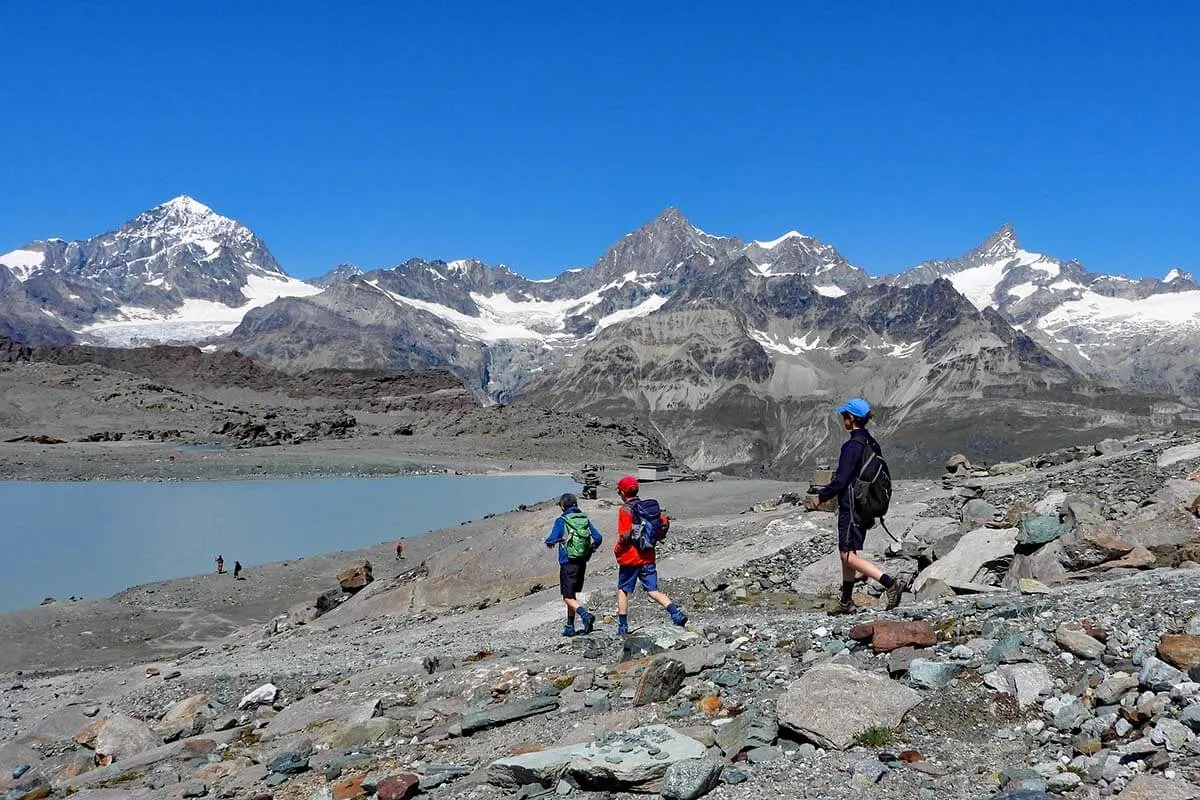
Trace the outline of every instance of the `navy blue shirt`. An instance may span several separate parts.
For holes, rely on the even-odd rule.
[[[866,429],[856,429],[851,432],[850,437],[842,446],[836,471],[832,481],[818,491],[818,499],[822,503],[837,495],[839,510],[851,512],[851,484],[857,479],[867,447],[873,449],[876,454],[882,456],[881,447]]]

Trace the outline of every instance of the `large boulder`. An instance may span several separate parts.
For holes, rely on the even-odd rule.
[[[912,592],[919,592],[930,580],[939,579],[951,585],[969,583],[975,583],[985,570],[1006,571],[1013,557],[1017,533],[1015,528],[1002,529],[978,528],[965,534],[948,554],[925,569],[917,577],[912,587]]]
[[[563,747],[499,759],[488,766],[487,779],[493,785],[512,788],[534,783],[549,787],[564,777],[572,780],[582,787],[604,789],[636,787],[662,777],[671,765],[678,762],[704,758],[705,745],[664,725],[652,725],[614,733],[595,743]]]
[[[145,723],[123,714],[117,714],[106,721],[96,737],[95,748],[98,763],[105,765],[118,762],[155,748],[162,744],[162,740],[153,733]]]
[[[858,735],[871,728],[880,727],[894,728],[900,724],[906,714],[921,702],[922,697],[917,691],[878,675],[840,664],[825,664],[814,667],[787,687],[776,707],[780,725],[822,747],[843,750],[852,745]]]
[[[696,800],[706,794],[716,786],[724,766],[719,762],[707,759],[690,759],[677,762],[668,768],[661,781],[659,793],[664,800]]]
[[[369,560],[362,560],[339,572],[336,579],[344,592],[353,593],[362,589],[373,581],[372,566]]]
[[[937,641],[936,631],[928,621],[922,620],[905,621],[878,620],[856,626],[847,633],[851,639],[863,642],[870,641],[875,654],[887,653],[902,647],[929,647],[935,645]]]
[[[686,668],[681,662],[673,658],[664,656],[655,659],[649,663],[641,675],[636,687],[633,705],[638,706],[669,700],[679,691],[686,676]]]
[[[1071,570],[1076,570],[1090,568],[1121,557],[1133,550],[1134,545],[1119,535],[1114,524],[1106,522],[1089,522],[1078,525],[1073,531],[1061,537],[1063,565]]]
[[[1164,635],[1158,644],[1157,651],[1159,658],[1177,668],[1186,671],[1200,666],[1200,636],[1185,633]]]
[[[1200,788],[1179,779],[1171,780],[1156,776],[1142,775],[1136,777],[1127,784],[1123,791],[1117,796],[1118,800],[1200,800]]]

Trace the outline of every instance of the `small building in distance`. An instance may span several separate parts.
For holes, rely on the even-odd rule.
[[[661,462],[645,462],[638,465],[637,476],[639,482],[666,480],[669,476],[669,465]]]

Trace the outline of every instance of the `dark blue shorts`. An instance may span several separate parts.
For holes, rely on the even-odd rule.
[[[854,523],[852,511],[847,510],[838,510],[838,550],[844,552],[848,551],[857,552],[861,551],[864,545],[866,533],[862,526]]]
[[[577,593],[583,590],[586,570],[586,561],[569,561],[564,564],[560,564],[560,589],[562,597],[574,599]]]
[[[628,594],[634,592],[639,581],[646,592],[658,591],[658,583],[656,566],[654,563],[640,566],[620,566],[618,572],[618,589]]]

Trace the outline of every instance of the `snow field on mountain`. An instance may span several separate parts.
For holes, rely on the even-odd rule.
[[[1096,325],[1118,330],[1135,331],[1176,326],[1200,327],[1200,291],[1191,291],[1153,295],[1142,299],[1125,299],[1105,296],[1088,291],[1079,299],[1065,302],[1040,319],[1038,325],[1050,332],[1074,325]]]
[[[0,264],[10,269],[19,280],[25,281],[33,271],[44,263],[45,256],[42,252],[24,249],[18,249],[0,256]]]
[[[231,332],[251,309],[262,307],[282,297],[306,297],[319,293],[321,289],[299,280],[282,276],[250,274],[241,290],[247,302],[237,307],[231,307],[218,302],[187,297],[178,309],[165,314],[154,309],[126,305],[120,309],[119,316],[86,326],[79,331],[83,336],[111,346],[129,346],[137,341],[192,342]]]

